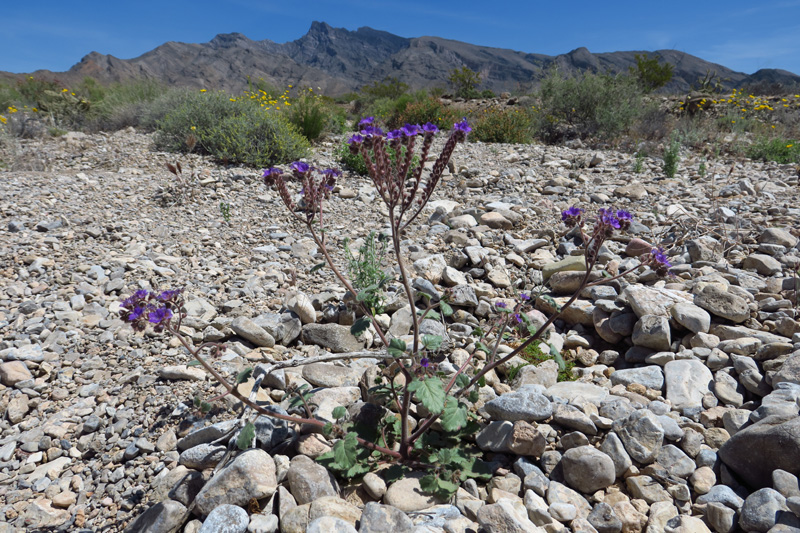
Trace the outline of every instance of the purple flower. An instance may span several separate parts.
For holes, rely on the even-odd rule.
[[[518,323],[522,323],[522,319],[519,313],[514,313],[512,316],[513,319]]]
[[[171,310],[165,307],[163,307],[150,312],[148,315],[148,322],[155,324],[160,324],[172,318],[173,314]]]
[[[572,206],[566,210],[562,211],[561,215],[562,217],[562,221],[566,221],[570,219],[577,219],[582,216],[583,210],[575,206]]]
[[[391,141],[392,140],[400,139],[402,137],[403,133],[402,131],[398,129],[399,130],[395,130],[389,131],[386,135],[386,139]]]
[[[322,170],[321,173],[326,176],[335,178],[340,176],[342,172],[337,169],[329,168]]]
[[[420,361],[420,365],[424,368],[428,368],[429,366],[429,359],[427,358],[422,358]]]
[[[353,134],[355,135],[351,136],[347,143],[351,145],[356,145],[361,144],[364,140],[363,136],[359,134]]]
[[[458,132],[463,132],[461,133],[467,134],[472,131],[471,127],[468,124],[467,120],[465,118],[460,122],[456,123],[453,125],[453,129]]]
[[[524,301],[528,301],[530,300],[530,296],[524,293],[520,293],[520,299]]]
[[[438,132],[439,131],[438,127],[434,124],[430,122],[428,122],[422,126],[423,131],[427,134],[434,134]]]
[[[384,135],[383,131],[380,127],[374,126],[368,126],[362,129],[360,133],[365,136],[380,137]]]
[[[598,212],[598,219],[604,226],[616,229],[620,229],[620,222],[614,215],[610,210],[605,209],[601,208]]]
[[[631,213],[627,211],[623,210],[618,210],[616,213],[616,217],[621,221],[627,220],[628,221],[632,220],[633,217]]]
[[[264,170],[263,173],[263,177],[265,178],[269,178],[275,176],[281,175],[283,173],[282,169],[275,167],[271,167],[269,168]]]
[[[128,314],[126,320],[130,322],[134,322],[140,318],[141,318],[146,308],[142,306],[137,306]]]
[[[181,294],[182,289],[175,289],[171,290],[167,290],[162,292],[158,295],[157,299],[163,302],[166,302],[175,298]]]
[[[135,291],[131,297],[133,299],[138,300],[142,300],[147,299],[149,295],[148,291],[144,289],[140,289],[140,290]]]
[[[662,248],[653,248],[651,251],[651,255],[654,261],[660,265],[668,268],[672,266],[669,261],[667,256]]]
[[[507,308],[507,304],[505,302],[499,301],[495,303],[496,307],[504,309]]]
[[[420,126],[406,123],[401,129],[402,133],[407,137],[414,137],[420,133]]]
[[[374,121],[374,117],[370,116],[371,117],[366,117],[360,120],[358,124],[359,127],[365,126],[373,124]]]
[[[290,166],[292,169],[298,173],[303,174],[309,171],[310,167],[307,163],[299,161],[295,161],[297,162],[293,162]]]

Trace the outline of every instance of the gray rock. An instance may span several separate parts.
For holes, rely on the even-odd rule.
[[[614,483],[616,476],[614,463],[608,455],[593,447],[586,445],[567,450],[563,455],[561,463],[566,483],[573,488],[583,493],[589,494],[609,486]]]
[[[613,427],[631,458],[640,463],[647,464],[653,462],[662,444],[664,436],[664,430],[659,420],[650,410],[640,409],[635,411],[625,419],[619,419],[615,421]]]
[[[789,417],[770,416],[761,421],[738,432],[725,442],[718,452],[720,459],[749,485],[753,487],[765,487],[771,485],[771,473],[778,468],[795,475],[800,475],[800,463],[797,459],[800,455],[800,417],[795,416]]]
[[[552,416],[553,410],[551,402],[542,394],[528,387],[524,387],[517,391],[505,394],[486,403],[484,408],[494,419],[499,420],[513,421],[522,420],[529,422],[546,420]]]
[[[776,387],[781,383],[792,383],[800,386],[800,353],[796,352],[785,361],[778,372],[772,377],[772,386]]]
[[[677,303],[688,301],[690,297],[685,293],[668,289],[651,287],[640,285],[629,285],[623,292],[621,297],[630,303],[631,307],[638,318],[648,315],[654,315],[668,317],[670,316],[669,309]]]
[[[232,462],[216,474],[202,489],[195,499],[196,509],[198,513],[204,516],[223,503],[242,506],[247,505],[252,498],[260,499],[271,496],[277,488],[277,483],[274,460],[264,451],[259,449],[251,449],[241,454]]]
[[[729,533],[733,531],[738,521],[738,515],[736,511],[720,503],[712,502],[707,505],[705,515],[706,519],[713,530],[719,533]]]
[[[359,533],[405,533],[413,528],[414,524],[408,516],[398,508],[374,502],[369,502],[364,506],[364,510],[361,516],[361,523],[358,529]]]
[[[595,528],[598,533],[619,533],[622,529],[622,521],[616,515],[611,507],[607,504],[603,502],[598,502],[587,517],[588,522]]]
[[[703,309],[689,302],[678,302],[670,308],[670,314],[677,323],[694,333],[702,332],[703,333],[708,333],[710,326],[710,322],[711,318],[709,313]]]
[[[622,442],[615,432],[609,432],[600,447],[600,450],[610,457],[614,463],[615,471],[615,476],[620,477],[633,464],[631,459],[626,450]]]
[[[772,244],[782,246],[786,248],[793,248],[799,240],[787,230],[780,228],[766,228],[758,238],[758,242],[762,244]]]
[[[694,304],[704,309],[714,315],[739,323],[743,322],[750,317],[750,313],[749,308],[745,299],[730,292],[725,291],[716,285],[708,284],[702,288],[702,290],[694,296]]]
[[[598,404],[604,400],[609,396],[609,392],[606,388],[590,383],[574,381],[562,381],[546,389],[545,395],[551,398],[561,398],[568,401],[573,401],[578,398],[582,398],[587,402]]]
[[[796,497],[800,497],[800,482],[798,481],[798,477],[784,470],[777,469],[772,472],[772,476],[773,488],[782,494],[785,498]]]
[[[751,254],[743,260],[742,266],[744,269],[757,271],[761,276],[770,276],[782,272],[782,265],[778,260],[768,255],[762,254]]]
[[[775,525],[782,511],[789,511],[787,506],[785,497],[773,489],[769,488],[763,488],[749,495],[745,501],[740,513],[739,524],[741,528],[748,532],[767,532]]]
[[[648,366],[618,370],[614,371],[609,377],[613,385],[621,384],[626,386],[632,384],[640,384],[650,389],[661,390],[664,383],[664,374],[662,368],[657,365],[652,365]]]
[[[182,452],[179,459],[179,463],[189,468],[197,470],[202,470],[215,467],[224,456],[227,450],[226,446],[215,445],[204,443],[188,449]]]
[[[735,407],[740,407],[744,402],[745,389],[738,381],[737,379],[727,372],[723,371],[718,371],[714,376],[714,381],[712,386],[713,394],[723,403]]]
[[[520,503],[512,502],[508,500],[502,500],[498,503],[486,505],[480,508],[478,512],[477,519],[478,523],[484,530],[496,533],[541,533],[542,529],[537,526],[529,519],[525,507]]]
[[[626,478],[626,483],[629,493],[633,498],[645,500],[649,505],[661,501],[672,502],[672,497],[656,480],[649,476],[641,475],[643,476],[631,476]]]
[[[177,448],[182,451],[189,449],[204,443],[209,443],[219,439],[226,435],[230,435],[239,424],[238,420],[229,420],[216,423],[193,431],[188,434],[177,442]]]
[[[573,505],[577,511],[577,516],[585,519],[591,511],[591,507],[586,499],[582,495],[566,486],[556,481],[551,481],[548,487],[546,496],[547,502],[551,505],[555,503],[565,503]]]
[[[709,392],[713,377],[710,371],[701,360],[690,359],[669,361],[664,368],[666,387],[666,397],[672,404],[673,408],[681,409],[702,406],[703,397]]]
[[[576,430],[588,435],[597,435],[597,428],[590,418],[582,411],[571,405],[558,403],[554,405],[553,414],[553,422],[570,429]]]
[[[477,307],[478,303],[478,299],[473,288],[471,286],[464,284],[458,285],[451,288],[449,294],[449,304],[471,308]]]
[[[315,363],[303,366],[302,371],[303,378],[314,386],[326,387],[357,386],[361,376],[361,372],[353,368],[335,365],[331,363]]]
[[[671,333],[667,317],[658,315],[644,315],[635,324],[632,337],[632,341],[634,345],[661,351],[669,350],[671,345]]]
[[[669,444],[662,447],[656,457],[656,461],[667,470],[670,475],[676,476],[682,478],[687,478],[696,470],[696,463],[681,450],[673,445]]]
[[[165,500],[151,507],[143,513],[131,524],[125,530],[126,533],[175,533],[179,530],[189,513],[186,507],[180,503],[172,500]]]
[[[308,457],[299,454],[292,459],[288,474],[289,485],[292,494],[300,505],[310,503],[319,498],[326,496],[338,496],[338,485],[334,477],[325,468]]]
[[[476,437],[476,444],[483,450],[499,453],[505,453],[510,452],[509,443],[513,430],[514,424],[508,421],[495,421],[489,423],[486,427],[481,430]]]
[[[295,313],[300,319],[302,324],[312,323],[316,322],[316,313],[311,299],[304,293],[298,291],[290,295],[286,303],[286,308]]]
[[[437,285],[440,281],[444,270],[447,265],[445,258],[442,254],[435,254],[418,260],[413,263],[414,268],[420,276]]]
[[[420,511],[434,506],[443,502],[433,496],[422,491],[419,479],[424,476],[420,473],[415,472],[391,484],[388,488],[384,497],[384,503],[392,506],[404,512]]]
[[[699,496],[696,500],[698,504],[706,504],[714,502],[722,504],[734,510],[740,510],[744,503],[744,499],[737,494],[729,487],[725,485],[715,485],[706,494]]]
[[[247,512],[241,507],[234,505],[226,504],[222,504],[213,509],[204,521],[198,533],[246,533],[250,521]]]
[[[327,324],[307,324],[302,327],[302,336],[305,343],[310,344],[316,344],[325,348],[334,353],[342,353],[353,352],[362,350],[364,346],[364,342],[359,340],[350,333],[350,327],[329,323]]]
[[[307,525],[306,533],[357,533],[357,530],[349,523],[337,517],[325,516],[313,520]]]
[[[275,338],[264,329],[248,318],[243,316],[239,316],[233,320],[230,327],[237,335],[251,342],[257,346],[270,348],[275,345]]]

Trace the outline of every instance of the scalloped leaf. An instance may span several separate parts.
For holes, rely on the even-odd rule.
[[[414,380],[408,387],[409,391],[415,393],[420,402],[432,413],[439,413],[445,408],[445,394],[444,387],[441,380],[437,378],[428,378],[424,380]]]
[[[236,442],[237,447],[241,450],[247,450],[252,444],[253,440],[255,437],[255,425],[251,422],[247,422],[246,424],[239,433]]]

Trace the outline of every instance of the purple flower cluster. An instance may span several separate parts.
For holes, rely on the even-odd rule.
[[[569,227],[575,226],[581,224],[582,218],[583,210],[575,206],[573,206],[563,211],[562,210],[561,215],[562,221]]]
[[[328,197],[333,189],[337,178],[342,174],[339,170],[330,168],[326,169],[319,169],[301,161],[290,163],[291,175],[302,183],[300,193],[304,198],[303,205],[300,210],[306,212],[306,221],[310,222],[317,213],[321,213],[323,199]],[[283,169],[274,167],[263,170],[263,177],[266,185],[275,187],[284,203],[293,213],[298,209],[287,187]]]
[[[182,289],[172,289],[157,293],[142,289],[137,291],[121,302],[120,316],[125,321],[129,322],[136,331],[144,331],[150,323],[156,332],[160,332],[169,325],[171,320],[182,307]]]
[[[645,263],[649,265],[658,275],[663,277],[668,275],[671,265],[665,252],[661,247],[651,249],[649,258],[646,259]]]

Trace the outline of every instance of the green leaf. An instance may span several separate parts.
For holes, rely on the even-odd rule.
[[[440,320],[441,318],[440,314],[436,311],[432,309],[428,309],[424,310],[417,310],[417,314],[421,316],[425,316],[426,319],[436,320]]]
[[[566,368],[566,364],[561,354],[554,346],[550,346],[550,354],[554,359],[558,365],[560,371],[564,371]]]
[[[253,369],[252,367],[248,367],[237,374],[236,380],[236,384],[240,384],[246,382],[250,377],[252,375]]]
[[[333,424],[331,423],[327,423],[322,427],[322,432],[324,436],[329,436],[332,434],[333,428]]]
[[[394,357],[404,357],[407,355],[406,352],[407,347],[406,343],[402,340],[398,338],[392,338],[389,345],[388,350],[387,348],[388,353]]]
[[[470,458],[470,460],[463,464],[459,472],[459,478],[463,481],[469,478],[480,479],[490,479],[492,476],[492,469],[488,463],[478,458]]]
[[[236,443],[237,447],[241,450],[247,450],[252,444],[253,440],[255,436],[255,427],[253,423],[248,421],[244,427],[239,433]]]
[[[195,359],[187,363],[187,367],[196,366],[202,365],[201,364],[201,362],[199,360]]]
[[[420,487],[423,491],[436,496],[442,499],[449,499],[458,489],[458,484],[447,480],[442,479],[433,474],[429,474],[420,478]]]
[[[440,309],[443,315],[446,317],[452,316],[454,312],[451,306],[447,303],[441,300],[440,305]]]
[[[309,273],[313,273],[317,271],[326,266],[326,264],[324,261],[313,266],[309,271]]]
[[[545,302],[556,310],[556,312],[560,312],[561,311],[561,307],[555,300],[552,296],[548,295],[543,295],[539,297],[545,301]]]
[[[468,376],[462,373],[457,376],[456,381],[456,386],[462,389],[468,385],[471,380]]]
[[[345,438],[338,441],[334,444],[333,449],[334,459],[337,467],[346,471],[350,469],[356,465],[358,460],[358,445],[356,433],[348,433]]]
[[[441,346],[443,340],[441,336],[437,335],[429,335],[427,334],[422,336],[422,340],[424,347],[430,351],[437,351]]]
[[[454,397],[450,396],[447,399],[445,406],[440,419],[443,429],[448,432],[458,431],[460,429],[468,423],[468,411],[467,406],[457,401]]]
[[[363,289],[358,293],[356,297],[357,301],[362,302],[370,298],[373,294],[380,286],[376,283],[369,286]]]
[[[343,418],[347,415],[347,409],[343,406],[338,406],[332,410],[332,415],[336,420]]]
[[[492,353],[492,350],[482,342],[480,342],[480,341],[476,343],[476,348],[486,353],[487,355]]]
[[[408,387],[409,391],[415,393],[420,402],[432,413],[439,413],[444,409],[445,403],[445,394],[443,385],[440,379],[436,378],[428,378],[423,381],[414,379]]]
[[[209,403],[205,402],[201,402],[200,409],[203,414],[207,413],[212,409],[213,405]]]
[[[356,337],[360,335],[369,328],[370,323],[371,323],[370,319],[365,316],[356,320],[350,329],[350,333]]]
[[[476,389],[472,389],[469,393],[468,396],[468,400],[472,403],[476,403],[479,399],[479,393]]]

